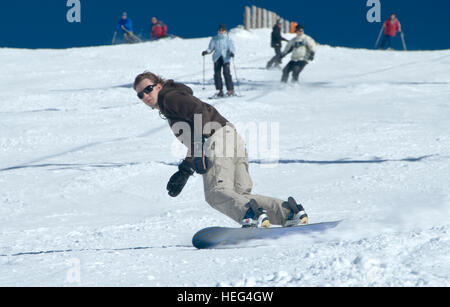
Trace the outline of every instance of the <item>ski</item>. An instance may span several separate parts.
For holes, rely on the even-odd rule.
[[[227,99],[236,97],[237,98],[245,97],[242,95],[238,95],[237,94],[228,96],[227,95],[221,96],[214,95],[207,98],[210,100]]]
[[[135,43],[140,43],[141,41],[141,39],[128,30],[122,25],[121,27],[130,37]]]

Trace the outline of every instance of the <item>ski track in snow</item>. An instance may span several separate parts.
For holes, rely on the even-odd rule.
[[[273,52],[269,46],[270,30],[245,31],[235,28],[231,33],[237,47],[236,65],[242,97],[207,101],[213,90],[211,58],[206,61],[206,88],[203,92],[203,60],[199,54],[208,44],[209,38],[183,40],[178,38],[136,45],[47,50],[0,49],[3,66],[0,117],[0,286],[404,286],[450,286],[450,136],[450,76],[450,51],[387,52],[320,46],[315,60],[303,71],[299,85],[280,85],[281,71],[263,69]],[[165,186],[185,152],[173,137],[168,125],[136,98],[131,86],[135,76],[146,69],[188,84],[199,98],[213,105],[233,123],[277,123],[280,131],[278,160],[250,147],[250,171],[254,180],[254,192],[286,199],[290,194],[302,202],[313,222],[343,219],[343,223],[334,230],[312,236],[297,236],[212,250],[195,250],[191,244],[192,235],[201,228],[218,225],[236,227],[235,223],[209,207],[204,200],[201,176],[192,177],[179,197],[174,199],[166,195]],[[79,268],[79,280],[70,274]]]

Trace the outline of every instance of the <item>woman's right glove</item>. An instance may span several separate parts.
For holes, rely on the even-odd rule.
[[[168,194],[172,197],[176,197],[180,194],[187,182],[190,176],[194,174],[194,170],[192,164],[186,161],[183,161],[178,167],[179,171],[174,174],[170,179],[167,185]]]

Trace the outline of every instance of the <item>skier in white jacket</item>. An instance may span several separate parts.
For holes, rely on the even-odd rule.
[[[301,72],[310,61],[313,61],[316,50],[316,42],[309,36],[304,33],[304,28],[300,25],[298,25],[295,30],[297,35],[294,39],[290,40],[286,46],[282,56],[283,57],[292,52],[291,60],[286,66],[283,70],[282,78],[282,82],[286,83],[288,80],[290,72],[292,72],[292,78],[293,82],[297,82]]]

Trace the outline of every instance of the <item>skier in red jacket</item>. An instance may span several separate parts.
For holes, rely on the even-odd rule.
[[[167,27],[163,22],[159,20],[155,17],[153,17],[152,20],[151,39],[153,40],[162,38],[167,37]]]
[[[401,33],[402,32],[401,27],[401,25],[399,21],[394,13],[392,13],[389,19],[385,21],[383,25],[384,31],[384,37],[381,44],[380,49],[384,49],[387,43],[387,48],[391,50],[392,38],[395,37],[397,32]]]

